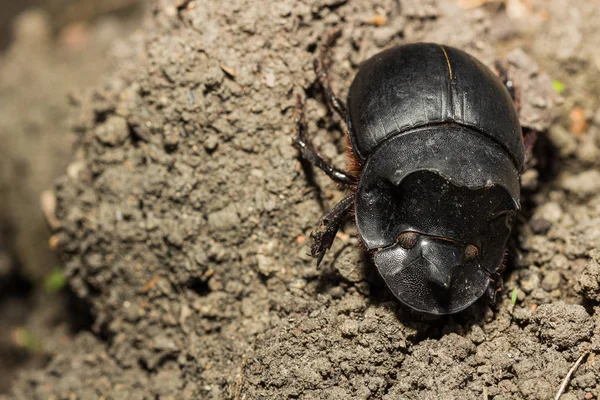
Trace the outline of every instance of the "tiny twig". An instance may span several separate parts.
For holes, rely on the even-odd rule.
[[[243,355],[241,363],[239,367],[238,368],[238,372],[236,376],[235,383],[235,393],[234,400],[239,400],[241,395],[243,384],[244,372],[244,368],[247,361],[247,356]]]
[[[580,356],[577,360],[573,366],[569,371],[565,377],[561,385],[557,394],[556,395],[555,400],[559,400],[559,399],[563,393],[567,386],[569,382],[572,375],[586,356],[590,353],[586,352]]]

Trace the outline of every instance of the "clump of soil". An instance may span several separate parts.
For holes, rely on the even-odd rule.
[[[91,305],[94,335],[83,333],[70,345],[57,348],[44,369],[23,374],[14,391],[14,398],[80,397],[145,398],[291,398],[314,399],[383,398],[552,399],[571,365],[584,352],[592,352],[573,376],[564,399],[598,395],[598,366],[595,362],[600,332],[593,281],[599,277],[589,254],[600,245],[600,192],[594,188],[597,173],[600,117],[590,113],[597,105],[592,93],[599,67],[589,40],[576,42],[584,33],[598,36],[590,5],[557,1],[502,7],[492,2],[477,8],[473,2],[426,1],[284,1],[264,6],[245,0],[222,3],[156,1],[142,31],[127,41],[115,59],[116,67],[92,95],[81,99],[78,146],[73,160],[56,187],[58,228],[54,237],[63,258],[72,290]],[[338,165],[344,165],[344,141],[338,131],[339,121],[329,115],[316,82],[311,63],[319,40],[331,27],[343,32],[332,52],[332,80],[342,97],[361,61],[389,46],[409,41],[437,41],[460,47],[489,63],[504,57],[520,88],[521,119],[525,128],[548,132],[535,151],[534,168],[524,175],[525,207],[504,285],[496,305],[482,302],[460,314],[442,318],[421,317],[404,308],[392,297],[357,244],[351,224],[340,236],[319,271],[307,254],[309,233],[323,212],[343,196],[322,174],[303,170],[290,141],[295,93],[306,97],[307,116],[316,147]],[[581,18],[551,53],[538,32],[554,28],[567,11]],[[584,127],[570,131],[566,118],[574,108],[570,95],[584,111]],[[578,52],[564,52],[563,46],[581,46]],[[566,100],[559,99],[550,79],[560,89]],[[553,76],[564,64],[570,73]],[[585,268],[587,279],[577,281]]]

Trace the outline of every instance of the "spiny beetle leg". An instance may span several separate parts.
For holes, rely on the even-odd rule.
[[[345,126],[347,119],[347,109],[345,104],[335,94],[331,86],[327,72],[330,61],[328,56],[330,48],[334,45],[335,41],[341,36],[341,30],[339,29],[329,31],[320,45],[318,51],[317,56],[313,62],[314,69],[325,96],[327,104],[331,111],[336,113],[340,116]]]
[[[507,68],[501,61],[495,61],[494,65],[497,73],[510,95],[518,112],[520,111],[520,98],[518,89],[513,79],[511,78]],[[537,138],[537,132],[532,130],[524,130],[523,134],[523,138],[525,149],[525,167],[527,168],[531,158],[532,150]]]
[[[507,67],[503,63],[499,61],[495,61],[494,65],[497,73],[507,90],[510,95],[518,112],[520,109],[520,97],[518,93],[517,88],[509,73]]]
[[[537,139],[537,131],[531,130],[526,130],[523,134],[523,138],[525,150],[525,168],[528,168],[531,159],[532,153],[533,148]]]
[[[490,275],[490,284],[487,291],[488,299],[492,304],[496,304],[497,295],[502,291],[504,282],[502,275],[506,268],[507,263],[509,254],[509,249],[505,249],[503,261],[501,265],[496,272]]]
[[[304,107],[300,95],[298,95],[296,103],[295,116],[296,124],[294,130],[293,144],[295,148],[299,150],[303,159],[304,159],[322,170],[334,181],[345,186],[356,184],[356,178],[349,173],[334,167],[325,161],[322,157],[314,148],[308,137],[307,130],[307,125],[304,116]]]
[[[346,197],[336,204],[334,208],[325,215],[322,218],[319,225],[310,235],[313,242],[311,248],[311,255],[317,259],[317,267],[319,266],[325,254],[331,247],[338,231],[344,221],[349,214],[354,204],[354,193]]]

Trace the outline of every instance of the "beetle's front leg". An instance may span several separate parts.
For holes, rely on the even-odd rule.
[[[310,236],[313,241],[311,248],[311,255],[317,259],[317,267],[319,266],[325,254],[331,247],[338,231],[344,221],[352,209],[354,202],[354,193],[349,195],[336,204],[332,210],[323,216],[318,227],[312,231]]]
[[[307,125],[304,116],[304,109],[301,97],[298,94],[296,103],[295,118],[296,122],[295,129],[295,133],[293,139],[293,146],[300,151],[303,158],[322,170],[334,181],[345,186],[352,186],[356,184],[356,177],[347,172],[332,166],[324,160],[320,154],[316,151],[308,137],[307,130]]]

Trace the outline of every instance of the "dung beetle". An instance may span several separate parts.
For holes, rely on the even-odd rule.
[[[315,70],[329,106],[345,121],[349,170],[345,171],[331,166],[316,151],[308,139],[302,104],[298,96],[294,144],[303,158],[321,169],[336,182],[352,192],[321,219],[320,225],[311,234],[312,242],[311,253],[320,264],[346,217],[353,214],[359,238],[391,292],[404,304],[420,312],[438,315],[456,313],[470,306],[487,291],[494,292],[492,282],[496,279],[503,264],[508,239],[520,208],[520,176],[524,169],[526,148],[514,100],[514,88],[504,69],[499,67],[499,76],[469,54],[450,46],[428,43],[407,44],[382,51],[363,63],[352,82],[347,97],[347,107],[334,94],[328,81],[324,54],[337,38],[332,34],[321,46],[320,56],[315,60]]]

